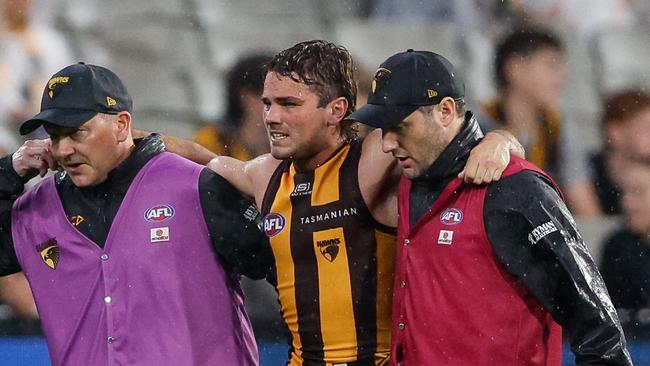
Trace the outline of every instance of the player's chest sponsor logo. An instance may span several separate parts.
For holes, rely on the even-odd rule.
[[[317,240],[316,245],[321,253],[329,262],[333,262],[336,258],[338,254],[340,249],[339,247],[341,242],[341,238],[329,238],[331,239]]]
[[[159,205],[152,207],[145,211],[144,216],[145,220],[152,222],[161,222],[169,220],[175,216],[175,210],[173,206],[166,204],[162,205]]]
[[[353,216],[358,214],[358,209],[355,207],[349,207],[347,208],[332,210],[322,213],[308,216],[304,216],[299,218],[301,224],[312,224],[346,217]]]
[[[554,232],[559,231],[555,225],[551,220],[547,222],[542,224],[533,229],[528,235],[528,239],[531,244],[536,244],[540,240],[546,236]]]
[[[271,212],[265,216],[263,221],[264,223],[264,231],[267,236],[270,237],[274,236],[278,234],[285,228],[286,224],[286,219],[282,214],[276,213]]]
[[[307,183],[301,183],[296,185],[292,193],[291,194],[292,197],[310,195],[312,192],[312,186],[310,182],[305,182]]]
[[[170,234],[169,227],[159,227],[157,228],[151,228],[150,231],[150,235],[151,243],[168,242],[170,238]]]
[[[463,213],[460,209],[454,208],[448,208],[440,214],[440,222],[444,225],[455,225],[460,224],[463,220]]]
[[[55,238],[51,238],[46,241],[38,245],[36,248],[39,253],[41,258],[45,264],[50,268],[54,270],[57,266],[59,262],[60,256],[60,250],[57,242]]]

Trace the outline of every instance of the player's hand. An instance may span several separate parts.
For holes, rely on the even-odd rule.
[[[466,183],[483,184],[499,180],[510,160],[510,156],[511,142],[510,138],[499,133],[490,132],[485,137],[477,146],[472,149],[464,170],[459,173],[458,177],[463,179]]]
[[[51,142],[49,138],[44,140],[27,140],[12,156],[12,164],[14,169],[18,176],[29,180],[39,174],[42,178],[47,173],[49,169],[55,170],[58,166],[55,161],[51,153]]]

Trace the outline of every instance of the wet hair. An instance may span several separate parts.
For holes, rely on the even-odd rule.
[[[279,53],[264,66],[264,75],[272,72],[287,77],[291,77],[294,81],[303,83],[310,87],[319,97],[319,107],[323,107],[336,98],[343,97],[347,100],[348,106],[346,116],[355,110],[356,104],[357,87],[354,76],[353,60],[348,50],[342,46],[321,40],[312,40],[299,43]],[[355,136],[354,125],[351,121],[344,120],[342,124],[342,136],[352,140]]]
[[[606,97],[603,103],[604,108],[602,118],[602,125],[604,126],[613,123],[621,123],[631,119],[641,112],[650,109],[650,94],[640,89],[627,89],[613,93]]]
[[[251,54],[238,60],[232,68],[227,72],[226,79],[227,93],[226,120],[236,128],[239,124],[244,112],[241,102],[241,94],[243,90],[248,90],[258,95],[262,94],[264,79],[263,68],[264,64],[270,60],[272,56],[269,54]]]
[[[497,45],[494,66],[495,80],[499,88],[504,88],[508,87],[508,81],[504,70],[507,62],[513,57],[527,57],[540,50],[550,48],[560,52],[564,52],[563,44],[555,34],[547,30],[532,28],[523,28],[514,31],[502,39]]]

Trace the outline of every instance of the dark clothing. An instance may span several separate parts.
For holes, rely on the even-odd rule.
[[[249,226],[258,224],[254,220],[260,219],[253,202],[241,196],[239,192],[223,178],[205,168],[201,173],[199,184],[199,190],[201,205],[216,252],[227,265],[252,278],[257,279],[265,277],[272,263],[272,254],[264,235],[256,230],[245,230]],[[144,165],[153,157],[164,151],[164,144],[158,135],[153,135],[138,142],[132,154],[121,164],[108,174],[108,178],[99,185],[83,188],[75,187],[67,173],[60,172],[55,175],[56,188],[70,222],[83,234],[99,246],[103,247],[113,220],[133,179]],[[10,213],[12,202],[23,190],[24,182],[13,170],[11,163],[11,155],[0,160],[0,249],[0,275],[7,275],[21,270],[15,255],[12,242],[10,224]]]
[[[621,191],[613,181],[606,163],[606,157],[604,152],[600,152],[590,157],[591,176],[601,209],[606,215],[619,215],[622,213],[621,206]]]
[[[599,273],[578,232],[575,223],[554,184],[541,174],[528,169],[504,178],[488,186],[483,211],[485,230],[495,256],[514,279],[513,285],[523,285],[567,332],[578,365],[595,364],[631,365],[621,327]],[[414,181],[409,202],[413,205],[409,215],[419,218],[424,214],[423,205],[431,205],[444,189],[462,169],[466,162],[470,151],[480,140],[481,134],[475,119],[468,112],[463,130],[442,153],[423,177]],[[549,222],[553,224],[554,230],[539,230]],[[421,268],[410,271],[425,271]]]
[[[640,335],[644,334],[646,338],[650,335],[650,322],[647,315],[642,315],[650,311],[650,241],[640,235],[627,229],[621,229],[610,236],[604,246],[601,267],[601,273],[609,291],[614,305],[618,312],[625,329]]]

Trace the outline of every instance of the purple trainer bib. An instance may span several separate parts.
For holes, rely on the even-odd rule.
[[[198,187],[199,175],[203,167],[169,153],[162,153],[147,163],[134,179],[115,217],[103,249],[79,232],[67,219],[52,176],[14,202],[12,213],[12,232],[16,254],[32,289],[41,319],[53,365],[258,365],[258,356],[251,326],[245,311],[239,284],[225,272],[212,247],[200,202]]]

